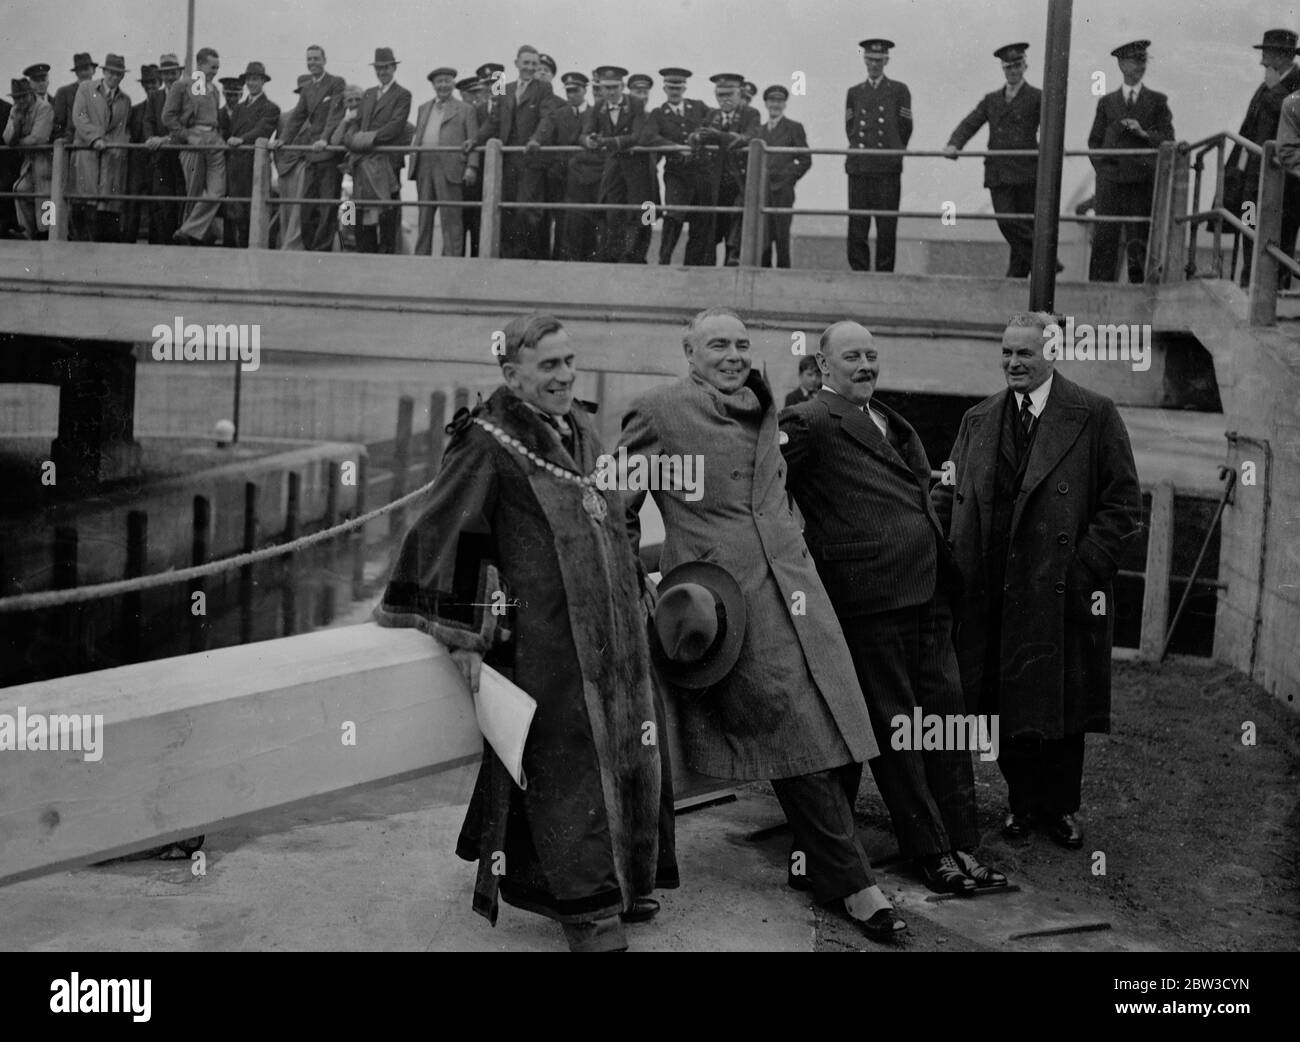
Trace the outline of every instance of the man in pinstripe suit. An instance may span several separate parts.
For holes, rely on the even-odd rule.
[[[923,749],[914,730],[911,748],[900,748],[894,723],[900,714],[910,723],[917,711],[953,721],[965,713],[956,655],[952,646],[949,596],[961,582],[929,498],[930,463],[917,433],[898,413],[871,400],[879,374],[879,352],[870,332],[855,322],[835,322],[822,333],[818,358],[824,385],[812,399],[782,412],[779,442],[789,468],[787,486],[805,518],[804,537],[846,637],[882,755],[870,761],[873,775],[890,813],[902,855],[914,859],[926,884],[935,892],[961,894],[1007,886],[1006,876],[980,864],[971,852],[979,845],[972,766],[968,748]]]

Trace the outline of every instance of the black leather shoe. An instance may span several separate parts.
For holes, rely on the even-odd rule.
[[[931,891],[942,894],[971,895],[976,889],[976,882],[965,873],[950,853],[917,858],[917,866],[924,882]]]
[[[1030,833],[1030,820],[1028,815],[1011,812],[1006,817],[1002,830],[1004,837],[1011,839],[1021,839],[1027,837]]]
[[[1046,830],[1050,838],[1059,845],[1067,849],[1079,849],[1082,845],[1082,834],[1072,814],[1059,814],[1050,818],[1046,825]]]
[[[981,864],[971,853],[955,849],[953,853],[954,858],[965,874],[974,881],[976,888],[980,890],[986,890],[1006,887],[1008,883],[1007,877],[1001,873]]]
[[[863,934],[873,941],[882,942],[890,941],[907,930],[907,924],[892,907],[880,909],[865,921],[851,917]]]
[[[660,905],[656,900],[645,897],[639,897],[634,899],[633,907],[627,911],[620,913],[620,917],[624,922],[633,923],[645,922],[653,919],[660,909]]]

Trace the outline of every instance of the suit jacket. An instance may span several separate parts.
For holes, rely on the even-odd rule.
[[[833,391],[823,389],[807,401],[781,413],[782,451],[790,470],[786,483],[805,520],[804,536],[825,586],[841,618],[908,607],[927,601],[934,595],[941,570],[947,587],[955,572],[929,494],[931,466],[918,434],[897,412],[875,401],[871,407],[884,416],[896,449],[864,412]]]
[[[394,81],[381,97],[378,85],[367,88],[362,98],[356,131],[350,135],[350,148],[356,152],[366,152],[376,147],[405,145],[409,143],[408,118],[412,101],[411,93]],[[396,176],[403,164],[404,158],[399,152],[385,155]]]
[[[688,144],[688,138],[705,124],[710,114],[710,107],[703,101],[684,98],[682,102],[682,116],[676,116],[668,102],[648,110],[643,135],[643,144],[648,146],[681,145]],[[687,153],[666,153],[663,158],[666,173],[682,171],[699,167],[703,159],[702,155]]]
[[[812,164],[812,155],[768,155],[767,162],[769,185],[773,187],[792,186],[807,173]],[[774,128],[770,123],[764,124],[757,135],[770,147],[808,147],[805,129],[801,123],[783,117]]]
[[[877,755],[878,751],[851,658],[824,587],[813,566],[787,498],[774,404],[760,376],[752,370],[745,388],[726,396],[695,376],[660,386],[635,399],[623,421],[621,444],[629,456],[688,455],[702,463],[699,500],[686,499],[689,490],[654,492],[666,529],[660,568],[666,573],[683,563],[706,559],[724,568],[737,580],[746,602],[747,620],[739,660],[726,679],[701,694],[679,700],[685,758],[692,770],[727,778],[779,778],[818,771]],[[639,543],[638,512],[646,492],[630,493],[627,516],[634,547]]]
[[[1282,105],[1288,95],[1300,89],[1300,67],[1293,64],[1273,87],[1261,83],[1250,101],[1246,115],[1239,130],[1239,135],[1261,145],[1268,140],[1275,140],[1278,136]],[[1253,153],[1247,151],[1244,175],[1244,198],[1254,199],[1257,193],[1261,158]],[[1233,148],[1226,162],[1226,167],[1232,169],[1239,168],[1242,147],[1238,145]]]
[[[8,191],[12,190],[13,183],[17,180],[22,163],[22,154],[0,143],[0,191]],[[0,135],[6,126],[13,106],[7,101],[0,99]]]
[[[570,146],[582,144],[584,115],[593,107],[589,104],[583,113],[575,114],[572,105],[561,103],[552,107],[542,120],[531,138],[543,146]],[[597,153],[587,150],[563,155],[567,187],[590,186],[600,183],[605,160]]]
[[[260,138],[269,138],[277,130],[281,114],[280,108],[263,93],[258,95],[256,99],[248,99],[233,107],[229,116],[229,136],[241,138],[244,144],[252,145]],[[251,153],[245,153],[248,157],[251,163]]]
[[[846,99],[845,124],[849,149],[905,149],[912,135],[913,127],[910,92],[906,85],[882,76],[878,86],[873,88],[867,80],[848,88]],[[903,156],[871,156],[866,154],[846,156],[846,172],[850,174],[900,174],[903,167]]]
[[[1035,432],[1019,494],[1015,500],[1001,601],[999,707],[1004,735],[1035,734],[1048,738],[1109,729],[1110,663],[1114,610],[1111,581],[1132,541],[1140,537],[1141,495],[1127,431],[1112,401],[1078,386],[1057,372]],[[991,597],[985,559],[990,544],[998,454],[1014,452],[1001,436],[1002,415],[1009,389],[989,397],[964,414],[952,453],[954,483],[937,483],[930,493],[966,584],[954,637],[969,709],[977,702],[983,686]],[[1093,613],[1096,602],[1104,606],[1104,614]]]
[[[785,409],[811,400],[816,396],[816,392],[810,393],[806,393],[801,387],[797,387],[787,394],[784,401]]]
[[[975,108],[957,127],[950,136],[948,144],[960,150],[986,122],[989,128],[988,151],[1037,149],[1042,96],[1041,90],[1026,83],[1022,85],[1013,99],[1008,103],[1004,87],[986,94]],[[984,187],[989,188],[1013,185],[1032,185],[1036,183],[1037,157],[1000,157],[986,156],[984,163]]]
[[[72,109],[78,90],[82,81],[79,80],[62,86],[56,90],[54,97],[54,119],[53,140],[62,140],[69,144],[73,142],[75,130],[72,119]]]
[[[496,99],[496,104],[490,106],[489,115],[480,127],[475,142],[479,147],[495,137],[505,145],[525,145],[536,131],[545,115],[561,102],[549,84],[533,78],[529,83],[522,100],[517,97],[518,81],[506,84],[504,95]],[[532,169],[545,169],[551,160],[543,154],[523,156],[523,166]],[[518,153],[506,158],[513,162],[518,162]]]
[[[437,171],[450,183],[459,184],[463,182],[466,168],[478,169],[481,161],[481,152],[471,152],[468,157],[462,153],[429,153],[411,152],[409,162],[407,179],[417,182],[422,165],[428,164],[432,170]],[[450,97],[444,105],[436,144],[461,146],[466,141],[475,139],[479,130],[477,113],[474,106]],[[435,98],[419,106],[417,121],[411,142],[414,147],[423,143],[427,125],[435,110]]]
[[[5,144],[12,146],[22,145],[49,144],[52,139],[53,121],[53,107],[47,100],[38,97],[27,111],[20,115],[15,106],[6,124],[4,134]],[[22,151],[20,163],[20,179],[31,178],[36,191],[48,192],[52,175],[52,155],[48,152]]]
[[[626,201],[635,202],[657,198],[657,180],[652,187],[652,167],[645,154],[631,152],[630,149],[641,144],[645,128],[646,114],[644,103],[628,94],[621,99],[617,121],[612,120],[608,104],[603,100],[588,108],[583,117],[582,138],[592,134],[609,142],[600,149],[604,156],[601,197],[605,197],[607,188],[620,178],[626,186]]]
[[[1089,149],[1155,149],[1161,142],[1174,140],[1175,135],[1166,95],[1150,89],[1143,83],[1132,110],[1127,107],[1121,88],[1100,98],[1088,140]],[[1091,158],[1097,177],[1120,183],[1146,182],[1155,179],[1156,156],[1104,156]],[[1121,126],[1119,121],[1134,117],[1150,136],[1149,141]]]
[[[343,93],[346,85],[343,78],[326,73],[319,83],[307,82],[301,89],[298,102],[288,114],[281,139],[286,145],[309,145],[319,140],[329,140],[343,117]],[[277,153],[277,167],[281,175],[285,174],[300,162],[338,162],[337,155],[323,150],[318,153]]]

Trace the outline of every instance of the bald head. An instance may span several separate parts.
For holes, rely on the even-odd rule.
[[[863,325],[853,321],[840,321],[829,326],[820,336],[818,360],[826,385],[857,406],[866,405],[874,392],[879,373],[879,351],[872,335]]]

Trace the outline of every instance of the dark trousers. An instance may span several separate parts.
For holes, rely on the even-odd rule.
[[[501,256],[505,258],[526,259],[545,259],[540,254],[540,211],[532,209],[506,209],[501,211]],[[546,170],[524,167],[522,156],[507,156],[503,170],[502,200],[508,202],[528,203],[542,201],[545,194]]]
[[[826,903],[849,896],[874,884],[869,860],[857,837],[853,806],[862,770],[861,763],[852,763],[813,774],[783,779],[773,779],[771,783],[793,832],[793,849],[806,855],[807,877],[816,901]]]
[[[901,854],[908,858],[943,853],[953,849],[972,850],[979,843],[971,752],[967,749],[903,750],[893,749],[893,718],[900,713],[911,723],[914,710],[919,707],[924,716],[961,716],[966,714],[958,664],[951,638],[952,620],[946,597],[941,596],[919,605],[840,620],[864,694],[881,755],[869,762],[877,786],[890,813]]]
[[[901,174],[849,174],[848,179],[848,208],[853,209],[875,209],[898,210],[901,193]],[[872,217],[850,217],[848,233],[848,261],[853,271],[872,271],[869,241]],[[897,229],[897,217],[876,217],[876,271],[890,272],[894,271]]]
[[[1149,225],[1142,222],[1107,222],[1094,225],[1089,274],[1090,281],[1110,282],[1117,280],[1118,252],[1121,229],[1125,232],[1127,240],[1126,257],[1130,282],[1140,283],[1144,281],[1145,256]],[[1118,182],[1099,176],[1097,180],[1095,210],[1097,216],[1118,216],[1147,217],[1151,215],[1154,191],[1154,181]]]
[[[379,252],[386,254],[395,254],[400,252],[401,222],[402,208],[398,206],[389,206],[383,208],[380,212],[378,227],[379,231]],[[391,194],[390,198],[394,200],[400,200],[400,187]]]
[[[479,233],[481,217],[481,209],[477,207],[464,207],[462,212],[463,235],[467,237],[467,246],[462,255],[476,258],[479,254]],[[473,186],[463,185],[463,197],[465,201],[482,202],[482,184],[480,179]]]
[[[1284,182],[1283,207],[1280,234],[1279,249],[1288,255],[1293,257],[1298,232],[1300,228],[1300,179],[1288,175]],[[1249,287],[1253,263],[1253,243],[1245,241],[1243,236],[1244,251],[1240,284],[1244,288]],[[1290,284],[1290,272],[1283,267],[1279,267],[1279,284],[1285,286]],[[1246,199],[1254,202],[1254,194],[1247,194]]]
[[[686,265],[712,265],[716,258],[711,215],[700,213],[673,213],[669,210],[663,217],[659,258],[659,265],[669,265],[685,224],[689,223],[689,232],[684,261]],[[669,166],[666,162],[664,173],[664,191],[665,207],[713,205],[711,183],[707,171],[689,166]]]
[[[634,263],[637,240],[637,231],[640,226],[640,212],[631,210],[612,210],[600,211],[599,225],[600,245],[600,260],[607,263]],[[633,199],[630,187],[616,161],[606,164],[599,191],[599,203],[619,205],[631,203],[639,204],[641,200]]]
[[[109,242],[116,243],[122,241],[121,226],[121,214],[114,211],[96,211],[92,209],[90,216],[93,218],[93,240],[97,242]]]
[[[543,251],[544,259],[563,260],[567,259],[567,247],[565,239],[564,226],[567,215],[563,210],[543,210],[541,214],[541,222],[539,234],[539,244]],[[566,172],[562,164],[558,168],[552,167],[546,171],[544,186],[544,201],[548,203],[564,203],[566,195]]]
[[[562,232],[564,241],[563,254],[565,260],[587,262],[594,262],[600,259],[597,210],[573,210],[563,213]],[[583,184],[571,180],[567,186],[565,202],[594,204],[598,201],[599,183]]]
[[[152,155],[150,194],[164,196],[185,194],[185,180],[176,152],[160,152]],[[148,240],[150,244],[171,244],[173,234],[180,224],[183,203],[152,200],[149,205],[149,231]]]
[[[1033,220],[1009,220],[997,219],[997,226],[1010,248],[1010,257],[1006,277],[1021,278],[1031,274],[1033,244]],[[1033,213],[1035,209],[1036,185],[1032,183],[991,187],[990,191],[995,213]]]
[[[1075,813],[1080,808],[1084,749],[1084,734],[1076,734],[1057,739],[1030,738],[1022,736],[1003,739],[997,761],[1008,786],[1010,810],[1019,816],[1037,812],[1050,815]]]
[[[737,267],[742,226],[742,214],[716,214],[713,225],[713,242],[708,263],[716,263],[716,248],[718,243],[724,244],[724,265]],[[718,186],[716,206],[738,206],[743,204],[743,184],[725,172]]]
[[[305,250],[329,252],[333,249],[337,228],[338,200],[341,193],[342,175],[336,164],[331,162],[305,163],[302,182],[303,198],[330,200],[317,205],[305,205],[301,207],[302,244]]]
[[[773,254],[775,254],[775,266],[779,268],[790,268],[790,235],[792,219],[791,215],[766,215],[766,225],[765,242],[762,250],[761,267],[773,266]],[[769,188],[767,206],[786,208],[793,207],[795,199],[794,184],[774,183]]]

